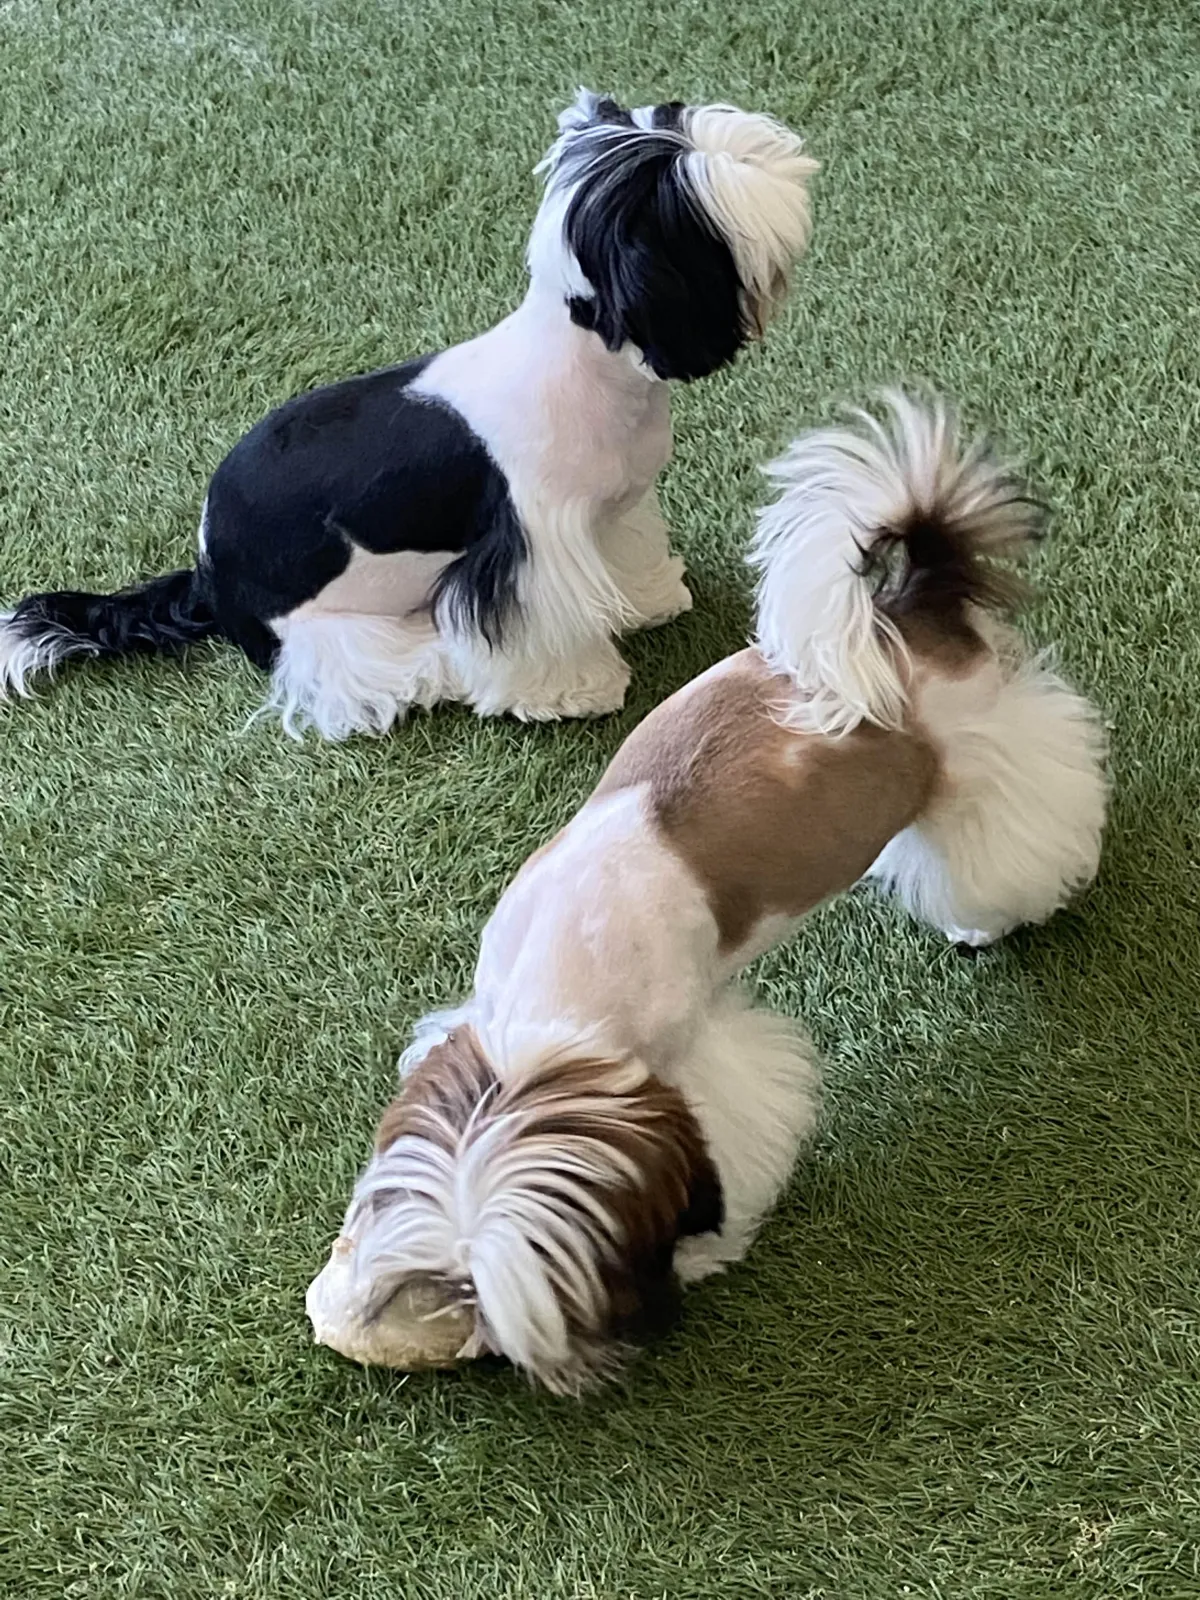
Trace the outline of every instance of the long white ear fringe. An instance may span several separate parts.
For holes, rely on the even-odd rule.
[[[791,268],[808,247],[812,227],[809,184],[820,164],[804,153],[802,138],[769,116],[744,112],[726,104],[690,108],[684,115],[684,129],[694,148],[682,162],[688,185],[731,248],[743,288],[746,312],[753,328],[760,333],[785,293]]]

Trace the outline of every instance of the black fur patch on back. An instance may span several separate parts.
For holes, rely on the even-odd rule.
[[[215,472],[209,488],[204,568],[222,629],[261,666],[270,666],[278,642],[267,624],[311,600],[346,569],[355,546],[375,554],[441,553],[454,556],[429,603],[441,596],[456,620],[497,643],[515,602],[517,573],[527,551],[525,535],[508,492],[507,482],[480,439],[450,405],[408,390],[432,359],[428,357],[333,384],[300,396],[273,411],[238,442]]]
[[[629,114],[603,116],[568,142],[560,159],[556,180],[576,186],[564,223],[566,241],[595,292],[594,298],[576,297],[569,302],[572,320],[598,334],[611,351],[633,343],[659,378],[687,380],[703,377],[732,360],[749,337],[741,302],[741,286],[731,248],[684,181],[681,162],[691,146],[677,135],[682,107],[672,104],[654,108],[654,129],[635,127]]]

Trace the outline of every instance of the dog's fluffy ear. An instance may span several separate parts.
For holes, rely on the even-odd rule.
[[[724,1222],[724,1198],[720,1179],[702,1141],[696,1144],[681,1124],[685,1154],[689,1167],[684,1203],[669,1226],[645,1249],[626,1258],[612,1289],[612,1335],[638,1343],[666,1333],[678,1319],[681,1302],[681,1286],[675,1270],[675,1253],[678,1242],[685,1237],[720,1231]]]
[[[401,1285],[409,1295],[421,1281],[436,1287],[448,1312],[470,1306],[475,1328],[462,1354],[503,1354],[555,1393],[576,1393],[617,1365],[625,1339],[662,1324],[675,1296],[674,1249],[681,1235],[721,1227],[720,1185],[695,1118],[677,1090],[656,1080],[639,1061],[560,1051],[498,1076],[471,1028],[459,1028],[425,1055],[381,1120],[375,1156],[360,1180],[343,1232],[354,1244],[360,1298],[368,1306],[386,1305]]]
[[[563,1064],[554,1075],[552,1097],[566,1093],[575,1104],[565,1118],[548,1103],[538,1127],[555,1138],[594,1140],[600,1178],[591,1200],[609,1212],[612,1247],[601,1251],[595,1261],[603,1290],[592,1315],[579,1316],[576,1308],[566,1307],[569,1355],[557,1382],[573,1391],[610,1372],[629,1343],[661,1334],[676,1319],[680,1296],[674,1265],[675,1248],[681,1236],[720,1229],[723,1221],[722,1189],[697,1121],[678,1091],[645,1072],[640,1063],[591,1059]]]
[[[578,183],[565,215],[565,241],[592,293],[569,300],[572,319],[598,334],[611,351],[633,345],[659,378],[688,380],[704,376],[732,360],[751,333],[742,305],[742,286],[731,248],[685,181],[682,160],[687,148],[673,129],[628,130],[600,128],[579,141]]]
[[[658,377],[685,380],[706,376],[732,359],[746,342],[761,335],[786,290],[790,268],[806,246],[809,233],[808,182],[817,165],[802,153],[802,140],[772,119],[722,106],[687,107],[675,102],[629,109],[585,90],[560,119],[560,137],[547,157],[548,192],[530,241],[529,262],[535,278],[559,286],[577,323],[595,332],[614,352],[630,345]]]

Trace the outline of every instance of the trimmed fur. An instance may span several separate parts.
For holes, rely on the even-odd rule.
[[[483,934],[473,997],[463,1006],[426,1017],[401,1063],[401,1091],[381,1122],[378,1153],[363,1173],[343,1225],[358,1275],[343,1321],[353,1323],[353,1306],[384,1302],[396,1285],[440,1284],[449,1304],[477,1307],[477,1336],[463,1353],[500,1352],[556,1392],[576,1392],[615,1370],[632,1336],[660,1325],[673,1306],[673,1281],[698,1279],[741,1257],[776,1198],[815,1119],[817,1074],[808,1043],[793,1024],[752,1009],[729,987],[711,912],[678,857],[650,829],[643,796],[627,792],[590,802],[556,843],[535,857],[506,892]],[[361,1349],[361,1336],[350,1325],[347,1349]],[[564,1095],[573,1108],[570,1120],[560,1115]]]

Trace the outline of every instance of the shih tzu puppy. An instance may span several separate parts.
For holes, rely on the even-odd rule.
[[[582,91],[543,163],[547,187],[528,243],[529,291],[519,308],[489,332],[454,348],[306,393],[271,413],[236,444],[212,478],[201,515],[196,565],[109,596],[65,591],[30,596],[0,618],[0,696],[28,693],[31,678],[70,659],[169,650],[212,635],[229,639],[272,678],[268,702],[293,734],[310,725],[328,739],[386,730],[412,706],[464,700],[480,713],[544,719],[610,712],[622,704],[629,673],[612,636],[673,618],[692,603],[656,502],[655,481],[671,453],[668,380],[690,381],[716,371],[765,331],[810,236],[809,181],[816,168],[798,137],[772,119],[723,105],[624,107]]]
[[[692,1280],[742,1256],[813,1122],[815,1071],[804,1042],[783,1019],[745,1005],[734,977],[821,902],[869,875],[954,941],[978,947],[1051,914],[1095,875],[1107,802],[1098,714],[1001,620],[1016,596],[1010,563],[1038,531],[1038,507],[985,443],[964,444],[945,405],[891,394],[883,416],[806,434],[770,470],[782,492],[761,515],[751,559],[759,571],[757,645],[719,663],[664,702],[632,733],[573,822],[526,863],[484,929],[471,999],[421,1026],[328,1265],[309,1289],[315,1336],[356,1359],[416,1367],[498,1352],[553,1391],[573,1393],[612,1370],[638,1320],[667,1302],[673,1279]]]

